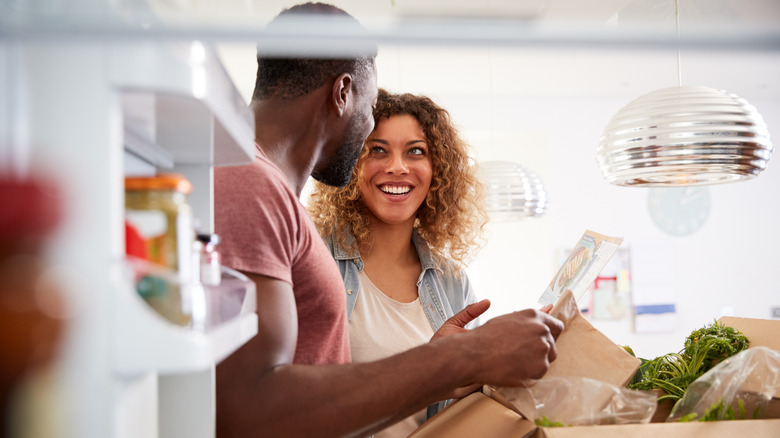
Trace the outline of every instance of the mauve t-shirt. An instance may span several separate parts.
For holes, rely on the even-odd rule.
[[[294,364],[350,363],[350,354],[344,284],[333,258],[317,232],[316,227],[281,171],[258,148],[256,158],[251,164],[243,166],[219,167],[214,168],[215,231],[222,238],[219,247],[224,265],[237,270],[262,275],[284,281],[292,285],[298,314],[298,336]]]

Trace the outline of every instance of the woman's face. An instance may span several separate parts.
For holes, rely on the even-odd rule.
[[[369,137],[366,146],[370,151],[363,164],[363,170],[360,187],[363,202],[372,214],[383,223],[398,224],[414,220],[418,208],[426,198],[432,180],[432,167],[429,150],[422,128],[412,115],[397,115],[380,119],[373,133]]]

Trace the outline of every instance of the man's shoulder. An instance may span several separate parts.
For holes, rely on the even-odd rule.
[[[256,157],[251,163],[243,165],[233,166],[223,166],[214,168],[214,179],[215,189],[229,190],[233,191],[238,190],[250,192],[255,191],[260,191],[269,194],[275,192],[279,193],[284,192],[292,192],[286,179],[279,169],[269,161],[261,157]]]
[[[251,162],[246,163],[214,167],[214,174],[219,176],[226,177],[256,173],[263,174],[267,174],[269,169],[274,166],[265,158],[261,156],[255,156]]]

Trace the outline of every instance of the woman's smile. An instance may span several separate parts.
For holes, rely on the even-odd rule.
[[[409,193],[412,189],[412,187],[407,185],[403,186],[385,185],[379,185],[379,189],[386,194],[398,196],[399,195],[405,195]]]

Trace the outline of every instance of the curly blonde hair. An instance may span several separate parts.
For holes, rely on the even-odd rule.
[[[469,163],[468,146],[460,137],[447,111],[437,105],[429,97],[407,93],[394,95],[381,88],[373,115],[377,126],[381,119],[399,115],[412,115],[422,127],[429,150],[433,170],[431,185],[426,198],[417,211],[415,223],[415,228],[426,241],[441,267],[444,260],[450,260],[449,267],[458,273],[484,244],[482,233],[487,222],[487,215],[484,203],[485,190],[477,175],[475,167]],[[370,215],[361,198],[359,183],[363,177],[363,167],[370,148],[364,148],[354,169],[350,183],[344,187],[332,187],[315,181],[309,202],[309,211],[321,235],[333,235],[338,244],[345,245],[346,229],[350,229],[358,245],[370,247],[372,226]]]

